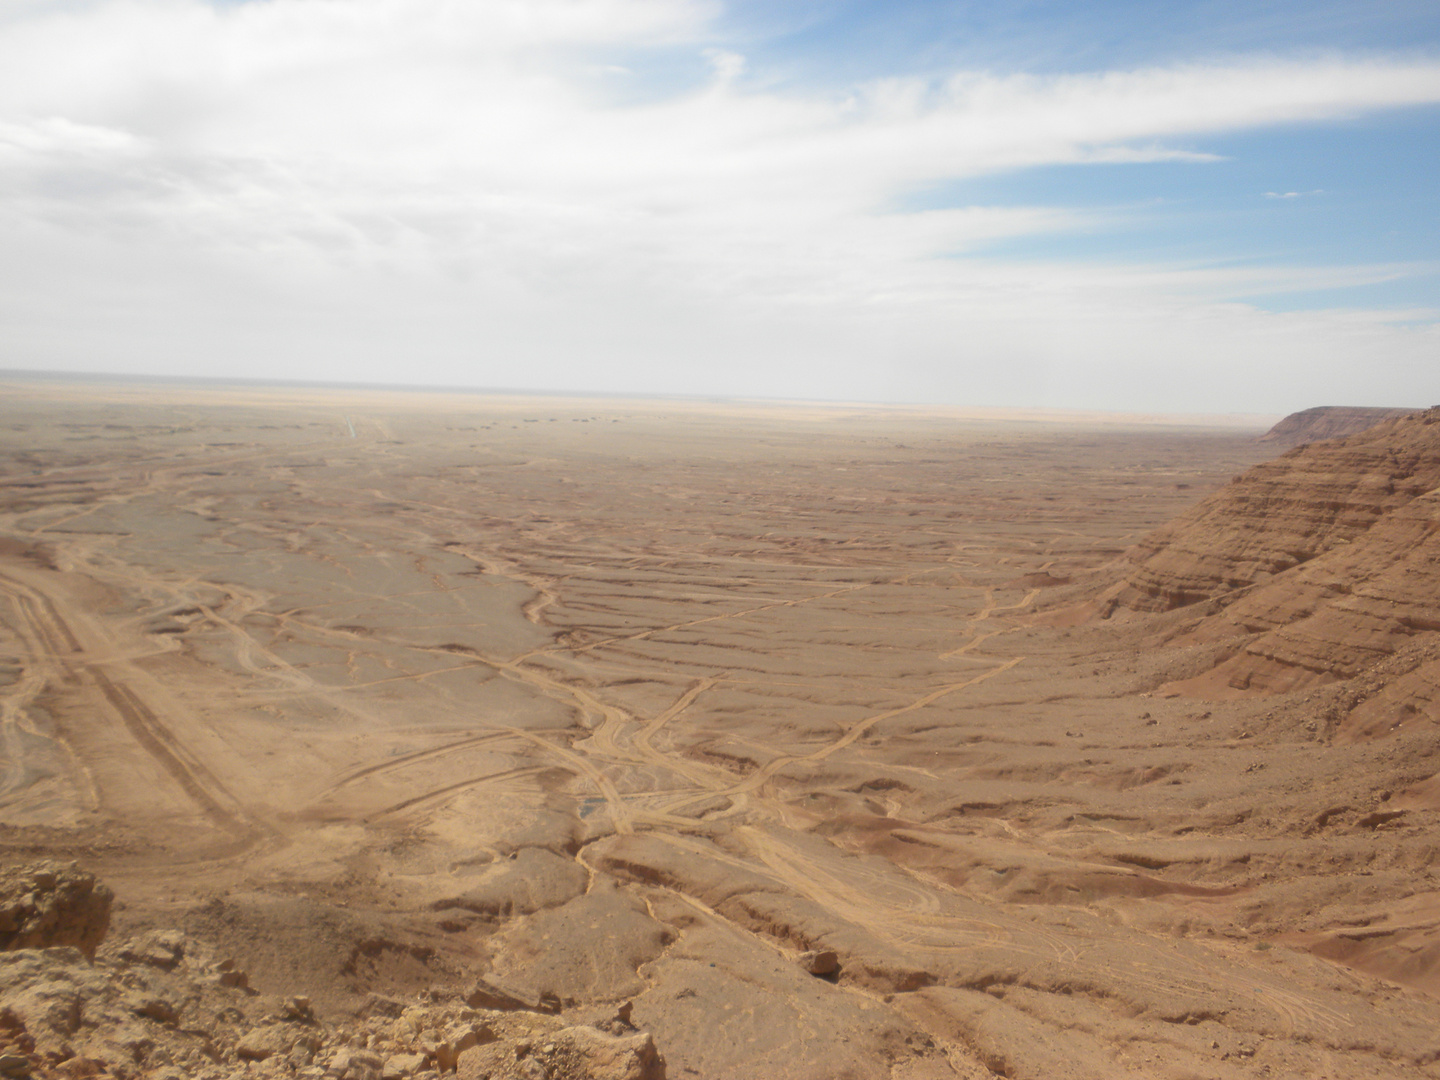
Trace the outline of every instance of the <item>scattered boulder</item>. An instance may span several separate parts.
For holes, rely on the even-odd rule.
[[[489,1026],[476,1023],[472,1021],[449,1025],[444,1031],[442,1039],[426,1047],[433,1055],[437,1064],[442,1071],[452,1071],[457,1067],[459,1055],[474,1047],[497,1041],[497,1036]]]
[[[173,970],[184,956],[184,934],[175,930],[157,930],[147,932],[121,946],[118,952],[121,959],[133,963],[142,963],[165,970]]]
[[[308,1038],[307,1031],[289,1023],[275,1023],[252,1029],[238,1040],[235,1046],[235,1054],[242,1059],[259,1061],[274,1056],[286,1055],[299,1042]]]
[[[367,997],[361,1011],[361,1015],[368,1017],[384,1017],[395,1018],[401,1016],[405,1009],[405,1003],[397,999],[371,992]]]
[[[502,1011],[512,1011],[519,1010],[539,1012],[548,1012],[555,1011],[540,996],[506,988],[488,979],[478,979],[465,998],[467,1004],[473,1007]]]
[[[285,1019],[307,1022],[313,1021],[314,1017],[311,1000],[308,996],[296,995],[285,998],[283,1017]]]
[[[424,1053],[403,1053],[390,1056],[386,1059],[382,1068],[382,1080],[403,1080],[423,1070],[428,1062],[428,1055]]]
[[[664,1063],[648,1033],[617,1037],[589,1027],[568,1027],[555,1032],[543,1041],[527,1039],[508,1040],[469,1050],[459,1056],[456,1080],[532,1080],[539,1075],[554,1080],[664,1080]]]
[[[816,976],[828,976],[838,971],[840,965],[836,952],[829,950],[810,950],[801,954],[797,961],[801,967],[809,973]]]
[[[325,1075],[336,1080],[382,1080],[384,1062],[379,1054],[365,1050],[343,1049],[331,1057],[329,1065],[325,1070]]]

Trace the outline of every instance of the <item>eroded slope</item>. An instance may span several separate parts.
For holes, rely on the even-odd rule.
[[[1137,562],[1115,600],[1139,612],[1197,605],[1204,618],[1186,629],[1185,641],[1238,641],[1235,653],[1207,672],[1173,684],[1177,690],[1214,696],[1274,693],[1350,681],[1340,735],[1350,737],[1387,733],[1407,724],[1440,722],[1440,476],[1440,408],[1383,423],[1357,436],[1303,447],[1250,471],[1185,515],[1144,539],[1132,556]]]
[[[1382,421],[1412,414],[1418,410],[1408,409],[1347,406],[1321,406],[1290,414],[1277,423],[1261,438],[1261,442],[1270,442],[1289,447],[1304,443],[1334,439],[1360,433]]]

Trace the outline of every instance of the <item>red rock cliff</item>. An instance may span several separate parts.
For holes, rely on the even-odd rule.
[[[1439,407],[1384,422],[1356,436],[1301,447],[1254,469],[1146,539],[1131,553],[1134,567],[1112,598],[1116,605],[1138,611],[1163,611],[1208,600],[1223,606],[1206,614],[1190,631],[1191,639],[1252,638],[1212,671],[1174,686],[1180,690],[1214,696],[1288,691],[1349,678],[1364,682],[1363,695],[1342,726],[1342,737],[1380,735],[1414,718],[1440,723],[1440,411]]]

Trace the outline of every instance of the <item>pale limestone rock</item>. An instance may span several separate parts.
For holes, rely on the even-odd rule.
[[[270,1024],[250,1031],[237,1042],[235,1049],[237,1055],[243,1059],[261,1061],[272,1056],[284,1056],[301,1038],[304,1033],[289,1025],[281,1024]]]
[[[832,950],[810,950],[801,954],[797,961],[801,967],[812,975],[823,976],[832,974],[838,970],[839,966],[838,955]]]
[[[421,1053],[395,1054],[386,1059],[382,1069],[382,1080],[402,1080],[423,1070],[427,1060],[426,1054]]]

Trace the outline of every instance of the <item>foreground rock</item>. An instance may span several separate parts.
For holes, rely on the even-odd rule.
[[[196,944],[185,942],[184,956],[169,968],[120,958],[115,952],[92,963],[75,948],[22,949],[0,954],[0,1016],[7,1017],[22,1036],[28,1068],[79,1076],[101,1071],[117,1076],[130,1076],[161,1068],[180,1067],[189,1073],[238,1060],[235,1049],[251,1024],[260,1022],[255,1006],[264,1004],[238,987],[225,985],[225,971]]]
[[[433,1080],[456,1071],[472,1080],[529,1080],[542,1075],[549,1080],[662,1080],[665,1064],[651,1037],[610,1016],[607,1024],[618,1032],[574,1025],[555,1015],[474,1009],[458,999],[410,1003],[396,1002],[350,1024],[328,1025],[311,1018],[295,999],[279,999],[223,983],[223,971],[199,943],[184,938],[182,956],[172,969],[119,959],[118,951],[91,963],[73,948],[27,949],[0,954],[0,1026],[11,1060],[4,1076],[93,1076],[225,1079],[236,1077],[301,1077],[310,1080]]]
[[[32,867],[11,869],[0,874],[0,949],[73,947],[91,958],[108,930],[113,895],[110,890],[73,865],[43,863]]]
[[[373,996],[354,1024],[324,1024],[313,1015],[308,998],[265,995],[252,990],[235,962],[177,930],[150,931],[132,939],[101,945],[111,892],[78,868],[45,865],[9,871],[4,877],[7,908],[16,926],[10,939],[24,944],[0,953],[0,1074],[7,1078],[112,1076],[228,1080],[233,1077],[299,1077],[308,1080],[431,1080],[456,1072],[473,1080],[582,1080],[663,1080],[665,1064],[650,1035],[633,1029],[628,1005],[593,1016],[595,1026],[581,1025],[510,1001],[504,1009],[475,1008],[459,995],[431,994],[415,1003]]]

